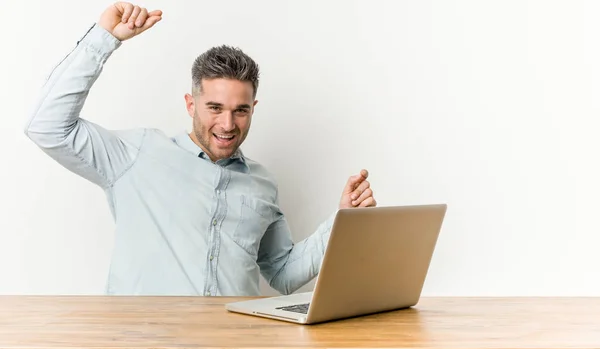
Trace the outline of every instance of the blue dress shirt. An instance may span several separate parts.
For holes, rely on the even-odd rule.
[[[286,295],[293,292],[317,276],[335,213],[317,227],[314,233],[298,243],[293,242],[287,221],[278,204],[278,188],[275,179],[264,167],[244,155],[241,150],[230,158],[212,162],[185,132],[170,138],[157,129],[143,128],[120,130],[108,130],[79,116],[89,92],[111,54],[120,47],[121,42],[98,25],[94,25],[52,72],[43,87],[35,108],[26,125],[25,132],[43,151],[67,169],[96,184],[104,190],[116,226],[115,241],[106,288],[107,295],[173,295],[244,296],[260,295],[259,278],[261,274],[274,289]]]

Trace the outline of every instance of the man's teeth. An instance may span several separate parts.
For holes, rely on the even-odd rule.
[[[234,137],[234,135],[221,135],[215,134],[216,137],[223,139],[230,139]]]

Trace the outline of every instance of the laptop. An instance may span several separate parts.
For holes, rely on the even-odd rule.
[[[227,303],[225,307],[228,311],[302,324],[312,324],[412,307],[418,303],[447,207],[446,203],[434,205],[394,206],[340,209],[336,214],[320,270],[313,291],[273,297],[267,297]]]

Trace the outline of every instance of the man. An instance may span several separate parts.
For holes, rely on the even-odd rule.
[[[239,148],[247,136],[256,103],[259,71],[254,61],[239,50],[224,46],[213,48],[196,58],[192,70],[193,93],[185,96],[187,110],[193,121],[193,131],[170,138],[158,130],[143,128],[128,130],[110,131],[79,116],[89,91],[110,55],[125,41],[149,29],[161,19],[162,11],[151,11],[123,1],[108,7],[99,20],[78,43],[75,49],[56,67],[43,87],[39,102],[26,128],[26,134],[45,152],[66,168],[100,186],[105,191],[116,226],[115,244],[106,290],[107,294],[152,295],[259,295],[259,274],[263,275],[272,287],[283,294],[292,293],[318,274],[333,218],[333,213],[311,236],[296,244],[292,242],[288,224],[278,205],[278,189],[274,178],[259,164],[246,157]],[[376,206],[364,169],[360,174],[350,177],[342,194],[339,208]]]

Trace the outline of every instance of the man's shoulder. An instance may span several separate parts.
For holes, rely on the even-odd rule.
[[[132,128],[112,130],[112,133],[116,135],[122,141],[128,143],[133,143],[138,145],[138,147],[143,146],[141,145],[149,139],[156,141],[169,141],[170,139],[165,132],[159,129],[147,127],[135,127],[137,128]]]
[[[244,156],[244,160],[248,169],[248,173],[251,177],[253,179],[255,188],[260,188],[260,196],[265,200],[271,203],[276,207],[278,205],[279,185],[275,175],[266,166],[251,158]]]
[[[259,162],[245,155],[244,156],[244,160],[248,169],[248,173],[252,175],[260,177],[265,179],[272,183],[277,188],[277,180],[275,176],[266,166]]]
[[[179,135],[169,135],[161,129],[149,127],[136,127],[138,128],[133,128],[114,130],[112,131],[122,143],[134,148],[135,148],[142,153],[151,154],[156,157],[166,156],[168,157],[173,155],[173,152],[179,152],[184,150],[178,143],[178,137],[182,137]]]
[[[274,177],[270,170],[264,165],[258,161],[252,158],[245,155],[244,156],[244,161],[252,174],[259,174],[264,175],[270,177]]]

